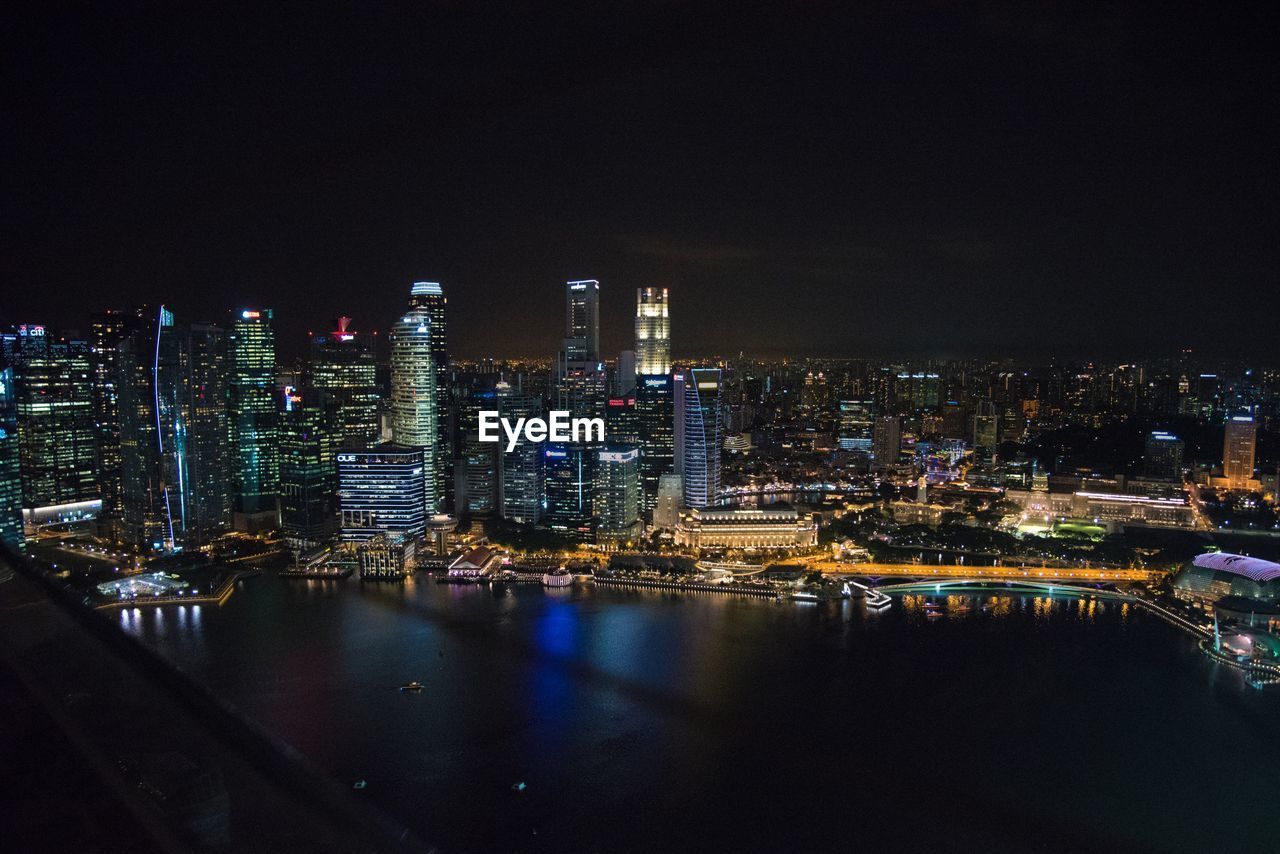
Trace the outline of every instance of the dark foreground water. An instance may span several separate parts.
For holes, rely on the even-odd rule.
[[[447,851],[880,850],[1276,850],[1280,776],[1280,694],[1248,689],[1236,672],[1217,667],[1194,649],[1194,641],[1150,615],[1116,603],[1025,597],[938,600],[965,613],[926,619],[921,599],[898,600],[887,614],[866,614],[859,603],[793,604],[712,594],[636,591],[579,586],[559,592],[519,584],[504,591],[416,582],[400,586],[282,580],[270,575],[247,580],[223,607],[124,611],[119,622],[344,782],[367,779],[366,797]],[[420,694],[400,694],[397,686],[416,678],[427,686]]]

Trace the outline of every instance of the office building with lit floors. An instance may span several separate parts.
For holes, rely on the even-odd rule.
[[[326,395],[335,404],[342,447],[356,449],[366,447],[377,439],[379,394],[376,375],[375,338],[371,333],[354,331],[350,327],[350,317],[339,317],[333,332],[312,335],[308,369],[307,388]]]
[[[32,517],[52,521],[66,521],[96,515],[100,506],[97,478],[96,435],[93,402],[93,375],[87,342],[61,338],[34,324],[23,324],[6,346],[11,358],[23,494],[22,505]]]
[[[594,467],[590,458],[598,449],[579,444],[546,444],[543,449],[545,472],[545,495],[546,505],[542,523],[552,530],[581,542],[589,542],[594,538],[593,473]]]
[[[427,481],[421,448],[385,443],[361,450],[343,450],[337,454],[338,492],[340,519],[340,539],[345,542],[362,542],[389,531],[417,538],[425,533],[427,517],[426,510]]]
[[[642,510],[648,513],[653,511],[657,498],[661,476],[674,473],[674,413],[673,380],[670,374],[646,375],[638,375],[635,395],[636,424],[639,434],[641,453],[641,494]]]
[[[675,472],[681,476],[684,492],[684,506],[692,508],[706,507],[714,502],[720,489],[722,431],[720,403],[722,380],[720,368],[687,368],[676,371],[674,378],[675,435],[674,440]]]
[[[617,546],[631,543],[639,536],[641,529],[639,494],[639,449],[632,445],[612,445],[597,451],[594,497],[594,514],[596,518],[596,540],[597,544]]]
[[[231,474],[236,529],[247,531],[269,530],[279,526],[278,403],[275,388],[275,342],[272,309],[245,309],[233,313],[229,329],[228,355]]]
[[[137,330],[119,344],[118,379],[122,473],[122,540],[139,549],[165,553],[202,546],[231,527],[232,510],[229,466],[236,460],[228,451],[228,413],[226,409],[227,336],[223,328],[201,324],[176,324],[172,313],[162,305],[144,328]]]
[[[440,282],[421,281],[412,283],[409,301],[409,311],[424,311],[430,319],[430,349],[432,362],[435,368],[435,403],[437,432],[434,456],[436,473],[434,499],[436,506],[453,506],[453,483],[448,463],[455,457],[454,436],[450,419],[453,402],[449,376],[447,299]]]
[[[1251,416],[1233,416],[1226,421],[1224,428],[1223,473],[1227,488],[1237,490],[1257,488],[1257,483],[1254,478],[1254,472],[1256,457],[1257,423]]]
[[[749,550],[758,549],[794,549],[811,547],[817,545],[817,524],[813,517],[792,508],[743,509],[739,508],[694,508],[681,512],[675,531],[676,544],[698,549],[712,548]]]
[[[306,549],[328,542],[338,530],[336,457],[344,435],[342,412],[338,404],[319,393],[312,392],[299,403],[281,414],[280,437],[281,525],[286,542],[294,550]]]
[[[0,365],[0,542],[12,549],[20,550],[25,548],[22,517],[21,486],[16,410],[12,368]]]
[[[499,477],[499,514],[504,520],[523,525],[532,525],[540,522],[543,512],[544,476],[544,449],[541,443],[528,441],[522,434],[514,448],[508,451],[504,448],[498,453]],[[514,393],[508,385],[499,388],[498,402],[501,415],[514,423],[521,418],[542,417],[542,400],[532,396]]]
[[[420,449],[426,474],[424,501],[426,515],[433,515],[437,508],[439,499],[437,469],[444,462],[438,458],[437,372],[432,349],[431,318],[425,308],[413,308],[397,321],[391,332],[391,386],[392,438],[394,443],[403,447]]]

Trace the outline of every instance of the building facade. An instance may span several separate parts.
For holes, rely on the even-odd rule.
[[[427,311],[416,307],[400,318],[394,326],[391,335],[391,382],[392,438],[397,445],[421,449],[427,483],[424,497],[427,515],[431,515],[438,506],[438,484],[437,467],[443,463],[438,458],[437,372],[432,350],[431,319]]]
[[[277,527],[279,511],[278,403],[275,388],[276,353],[272,309],[244,309],[233,313],[228,338],[229,373],[229,434],[231,454],[231,476],[237,527],[246,530]]]
[[[395,532],[415,537],[424,535],[427,518],[426,506],[427,482],[422,448],[385,443],[361,450],[342,450],[337,455],[338,489],[340,516],[340,539],[345,542],[362,542],[385,532]]]
[[[706,507],[714,502],[720,490],[722,432],[720,401],[722,378],[720,368],[686,368],[676,372],[674,380],[675,434],[675,472],[681,476],[684,492],[684,506],[692,508]]]

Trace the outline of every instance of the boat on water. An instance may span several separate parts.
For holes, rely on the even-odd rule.
[[[562,566],[543,574],[541,583],[546,587],[553,588],[559,588],[571,586],[573,582],[573,577],[566,568]]]
[[[415,680],[400,686],[399,690],[402,692],[417,692],[423,690],[424,686],[421,682]]]
[[[804,601],[817,602],[820,598],[818,594],[810,591],[798,591],[790,593],[790,598],[795,601]]]

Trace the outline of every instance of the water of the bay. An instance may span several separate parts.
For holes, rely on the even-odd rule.
[[[1149,614],[1118,602],[1012,596],[931,600],[951,613],[928,617],[923,598],[898,599],[887,613],[866,613],[861,603],[803,604],[716,594],[643,591],[578,584],[571,589],[439,585],[424,576],[402,585],[287,580],[267,575],[246,579],[225,605],[121,611],[118,622],[345,784],[366,779],[359,793],[445,851],[870,850],[918,851],[1269,850],[1276,840],[1270,805],[1280,802],[1280,692],[1256,690],[1197,651],[1194,640]],[[426,684],[419,694],[398,691],[410,679]]]

